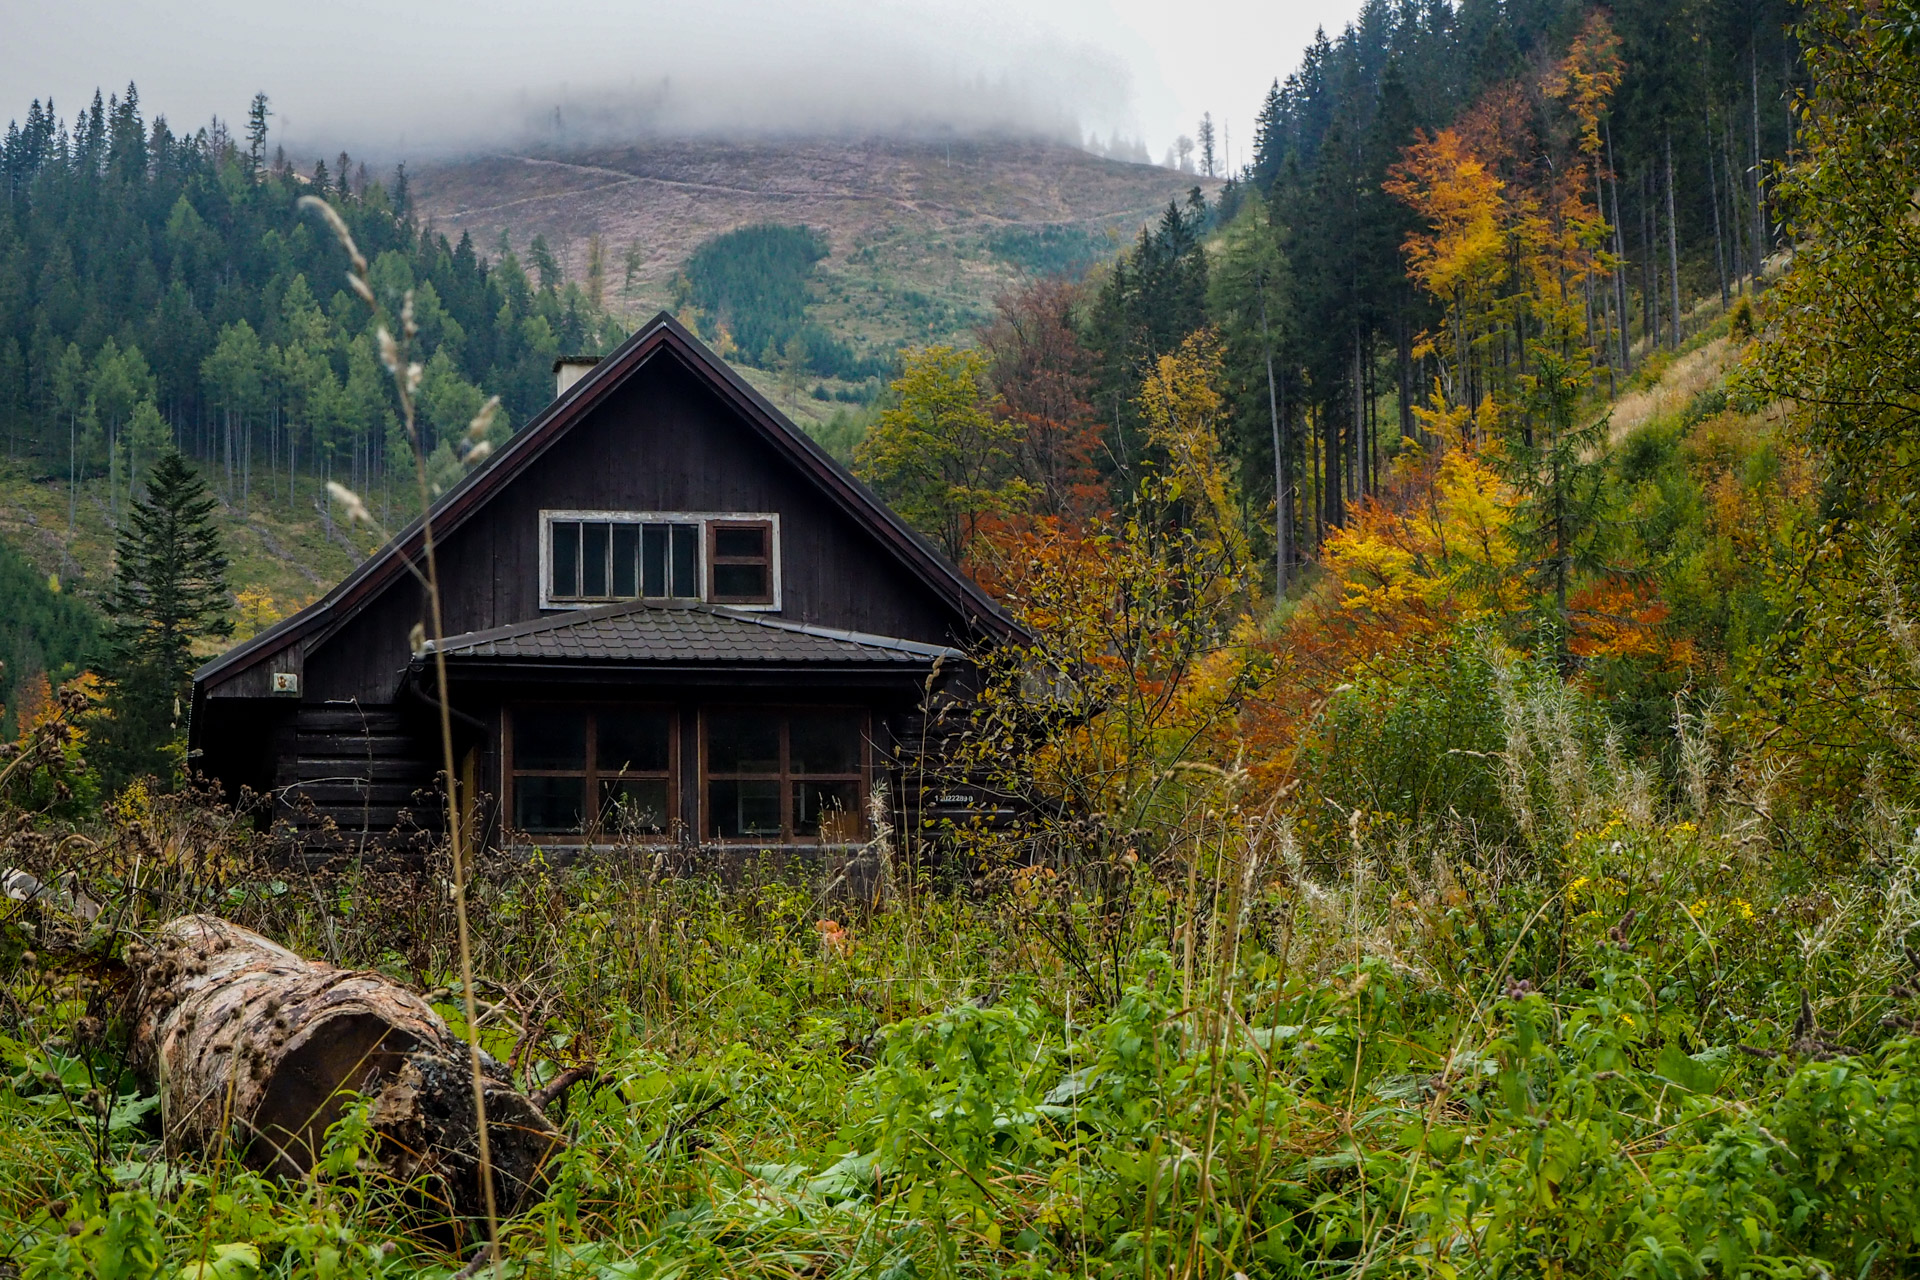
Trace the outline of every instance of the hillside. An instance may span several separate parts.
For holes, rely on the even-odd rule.
[[[864,140],[656,140],[568,151],[488,155],[420,166],[412,188],[418,211],[451,237],[468,231],[483,252],[493,252],[503,232],[522,253],[536,234],[551,243],[571,280],[587,279],[591,236],[599,235],[605,256],[606,304],[632,319],[671,304],[673,278],[700,243],[730,229],[762,221],[813,227],[827,236],[831,253],[818,267],[813,317],[848,343],[879,351],[903,343],[957,339],[987,315],[994,297],[1030,267],[1108,254],[1132,238],[1138,227],[1202,180],[1159,167],[1118,162],[1057,143],[1008,139],[963,139],[935,142],[873,138]]]
[[[324,496],[317,482],[301,480],[295,501],[256,493],[246,507],[221,499],[219,515],[230,565],[229,581],[235,592],[247,594],[236,622],[236,640],[323,594],[358,562],[371,539],[367,533],[324,518]],[[16,462],[0,462],[0,539],[19,552],[40,575],[58,576],[65,591],[97,604],[112,572],[114,532],[103,480],[82,481],[74,508],[73,535],[68,535],[68,495],[64,477],[53,477]]]

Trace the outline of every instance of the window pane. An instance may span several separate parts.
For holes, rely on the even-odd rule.
[[[648,598],[661,598],[667,595],[667,574],[669,527],[661,524],[644,525],[642,554],[643,566],[643,595]]]
[[[630,523],[614,524],[612,532],[613,580],[612,594],[618,599],[631,599],[639,596],[638,579],[638,554],[639,526]]]
[[[514,716],[513,766],[517,770],[584,770],[586,758],[586,714],[580,711],[522,711]]]
[[[862,835],[860,783],[852,781],[823,782],[813,781],[797,781],[793,783],[795,832],[797,836],[817,836],[830,843],[843,843],[858,840]]]
[[[708,714],[708,772],[713,773],[779,773],[779,719],[762,712],[740,711],[716,711]]]
[[[796,774],[821,773],[851,774],[860,772],[862,727],[860,714],[844,712],[806,712],[794,714],[790,721],[791,772]]]
[[[612,833],[657,834],[666,832],[668,823],[668,782],[664,779],[603,779],[600,785],[599,821],[604,829]]]
[[[754,837],[781,838],[781,784],[773,780],[749,780],[729,781],[715,780],[709,784],[709,805],[714,835],[723,838]]]
[[[715,564],[714,569],[714,582],[715,596],[720,599],[765,600],[771,595],[768,589],[768,567],[763,564]]]
[[[556,521],[551,524],[551,572],[550,596],[557,598],[570,598],[579,596],[578,570],[579,562],[580,524],[572,521]]]
[[[519,830],[531,833],[574,833],[581,830],[585,780],[578,777],[515,777],[514,782],[515,799],[514,824]]]
[[[604,599],[609,593],[609,550],[610,526],[605,522],[590,522],[582,524],[581,579],[581,596]]]
[[[698,526],[689,524],[672,525],[671,568],[671,596],[678,598],[699,598],[701,594],[698,583]]]
[[[763,526],[741,527],[722,527],[715,528],[715,550],[717,555],[723,557],[766,557],[766,537],[768,530]]]
[[[597,769],[603,773],[628,771],[665,772],[669,766],[669,714],[664,711],[640,710],[602,711],[597,718]]]

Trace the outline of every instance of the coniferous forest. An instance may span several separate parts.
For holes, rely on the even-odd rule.
[[[403,447],[368,322],[352,303],[331,237],[294,209],[300,194],[322,193],[344,216],[373,261],[372,287],[396,299],[411,289],[426,365],[421,397],[429,453],[466,426],[488,394],[503,399],[502,427],[527,418],[550,398],[555,355],[596,350],[617,333],[576,285],[567,284],[545,242],[530,244],[525,265],[512,250],[485,253],[464,236],[455,243],[416,224],[403,168],[375,177],[345,154],[298,174],[269,142],[273,112],[265,94],[255,99],[239,139],[220,122],[177,135],[163,115],[144,116],[135,85],[68,118],[37,100],[8,128],[0,161],[7,202],[0,223],[0,407],[11,455],[64,475],[113,477],[122,504],[158,450],[173,446],[205,465],[225,495],[243,502],[255,488],[284,491],[299,477],[335,478],[357,489],[378,490]]]
[[[604,261],[574,281],[546,241],[450,242],[412,208],[405,169],[286,161],[263,94],[238,139],[218,122],[180,134],[128,89],[67,117],[38,102],[6,133],[0,228],[0,408],[11,484],[105,506],[114,553],[88,577],[0,545],[0,1238],[0,1277],[528,1276],[586,1280],[1267,1277],[1906,1277],[1920,1266],[1920,525],[1920,5],[1913,0],[1367,0],[1352,23],[1276,63],[1247,164],[1222,173],[1212,115],[1169,151],[1192,190],[1116,241],[1008,225],[992,250],[1029,268],[967,341],[875,353],[824,322],[816,268],[842,249],[822,227],[754,222],[706,240],[681,267],[673,302],[687,328],[798,399],[810,377],[886,388],[826,432],[856,475],[1020,624],[1015,637],[940,659],[916,713],[930,747],[873,785],[845,843],[763,851],[596,824],[573,843],[470,846],[490,798],[455,766],[453,701],[435,701],[445,762],[404,831],[303,837],[268,798],[211,788],[186,750],[194,665],[266,619],[233,545],[268,505],[396,528],[550,399],[555,355],[609,349],[632,319],[605,312]],[[262,1147],[260,1090],[295,1052],[312,1065],[301,1158]],[[404,1050],[356,1026],[334,1075],[307,1019],[336,996],[366,1020],[404,1010]],[[910,805],[906,789],[991,800],[963,816]],[[257,982],[200,1024],[180,1009]],[[181,1108],[181,1080],[200,1083],[225,1109]]]

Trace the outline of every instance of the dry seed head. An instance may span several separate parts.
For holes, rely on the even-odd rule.
[[[424,370],[422,365],[416,362],[408,365],[406,371],[406,392],[410,398],[417,393],[422,379]]]
[[[355,271],[350,270],[345,273],[350,288],[370,306],[377,306],[374,294],[365,279]]]
[[[500,399],[497,395],[490,398],[471,421],[467,433],[468,438],[476,441],[482,439],[488,432],[500,406]]]
[[[483,440],[471,446],[465,456],[465,460],[468,465],[477,465],[490,455],[492,447],[491,442]]]
[[[367,261],[358,249],[345,222],[329,202],[315,195],[304,195],[297,201],[298,207],[313,209],[321,214],[349,254],[357,272],[364,273],[367,269]]]
[[[372,524],[372,518],[368,509],[362,499],[353,491],[336,481],[328,481],[326,487],[333,501],[341,506],[348,522],[362,521]]]
[[[398,345],[389,331],[382,325],[377,328],[376,339],[381,360],[390,375],[398,376],[400,369],[400,354]]]
[[[414,291],[409,289],[404,294],[400,317],[402,332],[410,340],[417,336],[418,328],[414,315]]]

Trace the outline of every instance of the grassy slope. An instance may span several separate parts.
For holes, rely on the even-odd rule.
[[[658,141],[550,153],[483,156],[421,167],[414,188],[421,212],[451,234],[469,230],[483,252],[492,253],[503,229],[517,250],[542,233],[560,255],[570,278],[585,280],[590,235],[600,234],[607,253],[607,301],[636,320],[670,304],[672,279],[698,243],[734,227],[764,221],[811,225],[828,235],[833,252],[818,268],[814,317],[858,348],[958,339],[989,313],[993,298],[1019,278],[1019,270],[988,248],[993,231],[1063,225],[1110,237],[1116,248],[1198,180],[1189,174],[1108,160],[1059,144],[1010,140],[958,140],[948,144],[872,140]],[[623,260],[634,245],[642,261],[629,288]]]
[[[349,531],[336,522],[330,535],[318,504],[325,502],[318,482],[303,478],[291,503],[285,493],[264,496],[257,487],[245,507],[215,490],[220,499],[219,515],[231,564],[229,579],[234,592],[250,589],[267,593],[282,614],[318,596],[345,575],[363,554],[369,540],[365,531]],[[65,480],[18,461],[0,463],[0,534],[42,573],[59,576],[63,589],[97,603],[112,573],[114,529],[104,478],[83,481],[78,489],[72,535],[68,531],[68,492]]]

